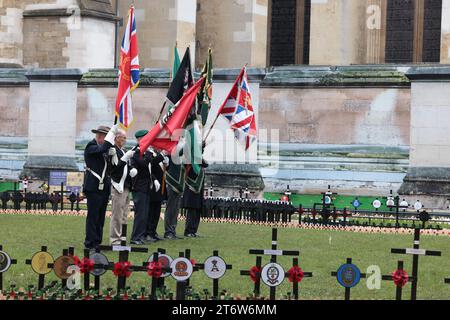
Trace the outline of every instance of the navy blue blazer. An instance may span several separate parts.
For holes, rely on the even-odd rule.
[[[86,165],[90,170],[87,169],[85,175],[83,189],[83,191],[92,192],[103,192],[99,190],[99,180],[89,171],[92,170],[101,176],[103,172],[105,164],[105,158],[107,161],[109,149],[113,146],[109,142],[105,141],[103,145],[98,145],[95,139],[94,139],[87,144],[84,153],[84,158]],[[104,180],[104,191],[110,192],[111,184],[110,178],[108,174],[108,168],[107,168]],[[108,160],[107,163],[108,166]]]

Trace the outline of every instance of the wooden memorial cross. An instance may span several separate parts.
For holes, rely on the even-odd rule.
[[[110,251],[119,252],[119,262],[128,262],[130,252],[148,253],[148,248],[144,248],[134,247],[127,246],[126,240],[122,240],[120,246],[99,246],[99,250],[104,251]],[[117,289],[118,293],[125,288],[126,284],[126,276],[119,276],[117,283]],[[127,225],[123,223],[122,228],[122,238],[126,239],[127,231]],[[136,271],[142,271],[142,267],[132,267],[131,270]]]
[[[185,251],[185,255],[184,255],[187,259],[191,260],[191,251],[190,249],[186,249]],[[193,271],[195,272],[200,270],[200,269],[197,264],[193,265]],[[189,279],[184,282],[186,282],[186,286],[189,286],[190,282],[189,280],[191,279]]]
[[[391,249],[391,253],[396,254],[404,254],[413,255],[412,274],[412,278],[413,278],[412,282],[411,291],[411,300],[416,300],[417,296],[418,273],[419,261],[419,256],[441,256],[441,251],[435,251],[420,249],[420,237],[421,229],[416,228],[414,234],[414,245],[413,249]]]
[[[403,286],[399,285],[396,285],[396,300],[398,301],[402,300],[402,296]],[[404,262],[402,261],[398,261],[397,270],[395,271],[404,271]],[[382,278],[382,280],[390,281],[394,281],[394,279],[393,275],[383,275]],[[413,278],[412,277],[408,277],[408,282],[412,282],[413,280]]]
[[[257,277],[256,281],[254,281],[254,291],[255,297],[259,297],[261,295],[260,294],[261,275],[259,271],[256,275]],[[262,258],[261,256],[257,256],[256,259],[256,263],[255,265],[257,269],[261,270],[262,268]],[[249,276],[251,275],[251,271],[249,270],[241,270],[240,273],[241,276]]]
[[[160,277],[157,281],[157,287],[160,288],[164,287],[165,283],[165,279],[164,277]],[[158,248],[157,250],[158,254],[166,254],[166,250],[162,248]]]
[[[63,249],[62,253],[62,257],[73,257],[74,255],[74,249],[75,248],[71,247],[67,249]],[[61,285],[63,290],[65,290],[67,287],[67,279],[63,278],[61,280]],[[55,263],[49,263],[48,266],[48,268],[55,270]],[[66,273],[67,273],[67,271],[63,271]],[[58,273],[57,276],[59,277]]]
[[[4,246],[0,245],[0,293],[2,292],[3,288],[3,273],[7,271],[11,265],[13,265],[17,264],[17,260],[15,259],[11,259],[9,255],[5,252],[1,252],[3,251],[3,247]]]
[[[150,277],[152,277],[151,290],[150,299],[153,300],[157,300],[157,298],[156,291],[160,284],[159,279],[165,279],[161,276],[158,277],[154,275]],[[159,260],[159,255],[160,253],[158,248],[158,251],[153,254],[153,262],[158,262]],[[160,272],[163,274],[167,272],[171,272],[172,270],[169,265],[169,268],[163,268],[162,266]],[[146,271],[148,271],[148,268],[151,262],[146,262],[142,264]]]
[[[253,249],[249,250],[249,254],[262,255],[270,255],[271,257],[270,262],[272,263],[276,263],[277,261],[277,256],[299,256],[301,252],[297,251],[291,251],[281,250],[277,249],[277,229],[273,227],[272,232],[272,246],[270,250],[265,250]],[[271,300],[275,300],[276,294],[276,287],[270,287],[270,298]]]
[[[48,260],[44,259],[47,257],[42,257],[38,260],[41,261],[39,267],[41,271],[39,274],[38,283],[38,290],[40,290],[44,287],[45,279],[45,275],[52,271],[48,267],[48,266],[49,265],[44,263]],[[32,265],[34,255],[32,259],[28,259],[24,262],[28,265],[31,265],[33,268],[33,263]],[[42,246],[41,249],[42,250],[38,253],[47,253],[47,246]],[[48,254],[49,259],[53,262],[54,261],[50,254]],[[49,269],[48,271],[45,271],[45,269]]]
[[[360,272],[355,265],[352,264],[352,258],[347,258],[346,264],[342,265],[336,272],[332,272],[330,276],[337,277],[339,284],[345,288],[345,300],[350,300],[351,288],[355,286],[359,283],[361,278],[366,278],[366,274]]]
[[[229,265],[225,263],[224,265],[225,269],[220,271],[221,274],[220,277],[215,278],[217,277],[212,278],[213,282],[213,295],[217,300],[219,297],[219,279],[222,277],[226,270],[231,270],[233,265]],[[214,250],[212,256],[205,261],[205,263],[201,264],[197,264],[198,268],[205,271],[206,264],[208,261],[208,266],[209,264],[209,259],[215,257],[219,257],[219,252],[218,250]],[[219,272],[219,270],[217,266],[217,261],[212,261],[213,266],[212,267],[217,269]],[[204,272],[207,273],[208,277],[210,277],[210,273],[208,272]]]
[[[187,280],[183,281],[177,281],[176,290],[176,300],[185,300],[185,297],[186,287],[188,287],[190,282],[189,280],[190,276]],[[185,252],[180,252],[179,254],[179,258],[183,258],[183,257],[189,260],[191,260],[191,250],[186,248]],[[196,265],[192,264],[193,266],[193,272],[199,271],[199,267]]]
[[[90,272],[85,272],[84,275],[84,289],[86,293],[90,290]],[[90,259],[90,250],[88,249],[84,249],[84,258],[86,259]]]
[[[91,288],[90,285],[90,276],[91,272],[87,271],[85,271],[83,275],[84,283],[84,289],[86,294],[88,293]],[[98,292],[100,291],[100,276],[94,274],[94,290]],[[98,264],[94,264],[94,269],[98,268],[102,268],[106,270],[111,268],[114,266],[108,265]],[[83,258],[86,259],[91,259],[90,249],[84,249],[84,253]],[[96,253],[100,253],[100,250],[96,250]]]
[[[64,191],[64,184],[65,183],[61,182],[60,190],[59,191],[55,191],[55,194],[59,194],[61,198],[60,199],[60,210],[63,211],[64,211],[64,195],[66,194],[70,194],[73,192],[71,191]]]
[[[186,292],[186,287],[187,287],[189,283],[189,279],[192,274],[191,272],[191,275],[189,275],[188,279],[182,281],[177,279],[176,288],[176,300],[185,300]],[[191,250],[187,249],[186,252],[180,252],[179,254],[179,258],[185,258],[189,260],[190,260],[190,251]],[[192,265],[192,272],[197,271],[199,270],[198,266]],[[174,274],[173,272],[177,270],[175,266],[173,269],[172,267],[172,275],[174,278]]]
[[[299,299],[299,286],[298,282],[292,282],[293,290],[294,299],[297,300]],[[308,278],[313,277],[313,273],[311,272],[303,272],[303,277],[307,277]],[[298,258],[294,258],[293,261],[293,265],[294,267],[298,267],[299,266],[298,262],[299,262]],[[287,271],[286,276],[290,277],[291,276],[289,272],[288,273]]]

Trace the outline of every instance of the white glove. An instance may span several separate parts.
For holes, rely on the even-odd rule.
[[[158,180],[155,179],[154,182],[155,192],[158,192],[159,191],[161,186]]]
[[[111,161],[112,165],[117,166],[119,161],[118,158],[117,153],[115,148],[114,147],[109,149],[108,155],[112,157]]]
[[[166,156],[164,156],[163,164],[167,166],[169,165],[169,161],[170,161],[168,157]]]
[[[119,124],[118,126],[117,124],[113,126],[108,133],[105,138],[105,141],[109,142],[111,145],[115,145],[115,141],[114,141],[119,129]]]
[[[111,130],[114,134],[115,135],[119,134],[118,133],[120,128],[119,124],[116,124],[112,126]]]
[[[127,162],[134,156],[135,152],[134,150],[129,150],[131,151],[126,152],[122,158],[121,159],[122,161]]]
[[[138,172],[139,171],[135,168],[134,168],[130,170],[130,174],[131,178],[133,178],[137,176]]]

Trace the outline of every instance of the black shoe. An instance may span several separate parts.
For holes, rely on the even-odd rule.
[[[148,238],[143,241],[145,244],[151,244],[157,242],[155,241],[158,241],[153,238]]]
[[[190,238],[194,238],[197,236],[195,234],[191,233],[189,234],[185,234],[185,237]]]
[[[194,236],[198,238],[201,237],[203,237],[197,233],[194,233]]]
[[[143,241],[139,240],[133,241],[132,239],[131,244],[134,245],[145,245],[145,243]]]
[[[163,238],[156,234],[156,236],[155,234],[152,238],[157,240],[158,241],[164,240],[163,239]]]
[[[165,235],[164,238],[170,240],[179,240],[184,238],[182,238],[172,234],[168,234],[170,235]]]

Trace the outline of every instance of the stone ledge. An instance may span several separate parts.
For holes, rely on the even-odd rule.
[[[24,18],[45,17],[66,17],[74,15],[74,11],[69,11],[69,9],[63,8],[59,8],[57,9],[42,9],[30,10],[26,10],[22,13]]]
[[[450,196],[450,168],[438,167],[410,167],[408,172],[398,193],[402,195],[419,195],[442,196]]]
[[[20,68],[0,68],[0,86],[28,86],[29,82],[26,76],[25,75],[27,71],[27,70]]]
[[[249,164],[210,164],[206,171],[205,184],[205,188],[209,187],[212,184],[219,187],[221,190],[220,194],[229,196],[233,194],[235,195],[239,189],[248,187],[250,190],[258,194],[265,188],[264,182],[260,171],[257,165]]]
[[[50,171],[71,171],[75,172],[80,171],[76,163],[76,159],[71,157],[60,157],[38,156],[28,156],[26,163],[24,164],[21,176],[27,176],[36,177],[44,180],[48,179]]]
[[[88,72],[84,73],[80,81],[80,86],[90,87],[95,86],[104,86],[108,87],[112,86],[116,88],[118,79],[118,69],[90,69]],[[141,70],[140,87],[161,87],[168,88],[170,80],[170,73],[169,69],[145,69]]]
[[[322,87],[326,88],[333,87],[410,87],[410,82],[401,70],[408,67],[401,66],[379,65],[365,65],[363,66],[341,66],[337,67],[331,66],[297,66],[275,67],[270,70],[261,84],[261,88],[268,87]]]
[[[242,69],[226,69],[220,68],[218,69],[214,69],[213,81],[235,81],[241,70]],[[266,69],[260,68],[247,68],[247,72],[249,81],[256,82],[262,82],[265,78],[267,73]],[[201,73],[196,73],[197,77],[199,77]]]
[[[446,81],[444,80],[450,81],[450,65],[432,65],[428,66],[418,66],[410,68],[406,74],[406,76],[412,81]]]
[[[74,82],[79,82],[83,75],[80,69],[31,69],[25,73],[26,78],[30,81],[54,81],[69,82],[67,81]]]

